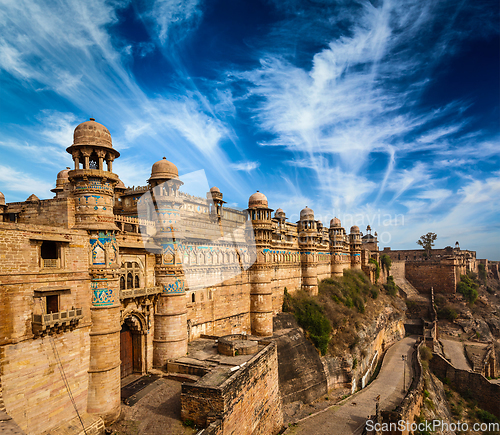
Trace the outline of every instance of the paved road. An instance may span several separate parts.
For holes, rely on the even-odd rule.
[[[387,352],[377,379],[364,389],[351,397],[340,406],[334,406],[316,415],[311,416],[299,422],[297,426],[289,428],[285,433],[291,435],[299,434],[310,435],[343,435],[360,433],[368,416],[375,414],[375,398],[380,394],[381,410],[391,410],[400,403],[404,396],[403,389],[403,365],[401,355],[406,354],[410,360],[413,347],[416,341],[416,337],[407,337],[392,346]],[[408,361],[406,372],[406,389],[411,384],[411,377],[409,373],[410,361]]]
[[[472,370],[465,356],[464,347],[463,343],[458,341],[441,339],[440,342],[442,343],[445,356],[452,364],[456,368],[464,370]]]

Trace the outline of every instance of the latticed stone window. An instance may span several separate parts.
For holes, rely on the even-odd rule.
[[[124,290],[144,287],[144,277],[143,270],[138,262],[126,262],[122,264],[120,280],[120,289]]]

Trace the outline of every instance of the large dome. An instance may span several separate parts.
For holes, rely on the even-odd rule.
[[[300,220],[314,220],[314,211],[306,206],[300,213]]]
[[[178,179],[178,168],[171,162],[167,160],[164,156],[163,159],[153,164],[152,169],[150,180],[154,180],[171,179],[173,178]]]
[[[352,226],[350,230],[351,233],[359,233],[360,231],[359,227],[355,225],[356,226]]]
[[[341,227],[341,223],[340,219],[339,219],[336,217],[334,218],[330,221],[330,227]]]
[[[5,197],[3,193],[1,191],[0,193],[0,205],[5,205]]]
[[[249,197],[248,208],[268,208],[268,202],[267,197],[263,194],[258,191]]]
[[[110,133],[108,129],[103,125],[99,123],[95,122],[95,118],[90,118],[90,120],[82,123],[77,126],[74,131],[74,136],[73,145],[96,145],[108,147],[112,148],[112,141]]]

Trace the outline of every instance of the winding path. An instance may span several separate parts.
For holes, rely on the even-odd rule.
[[[408,337],[393,345],[386,353],[379,375],[369,386],[350,397],[341,405],[335,405],[317,414],[309,416],[299,422],[297,426],[286,429],[285,434],[292,435],[300,434],[307,435],[313,434],[318,435],[335,435],[360,434],[368,416],[375,414],[375,398],[380,395],[381,410],[391,410],[399,404],[404,397],[403,388],[403,370],[402,355],[407,355],[408,359],[406,370],[406,389],[411,384],[411,377],[409,373],[410,361],[413,347],[416,341],[416,337]]]

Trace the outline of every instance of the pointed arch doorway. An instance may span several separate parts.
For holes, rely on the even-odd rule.
[[[137,373],[141,374],[145,373],[145,335],[141,320],[134,315],[128,315],[123,322],[120,334],[120,348],[121,370],[121,379],[133,373]]]

